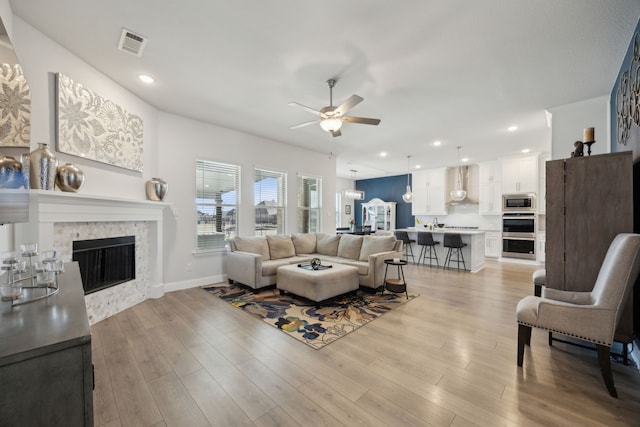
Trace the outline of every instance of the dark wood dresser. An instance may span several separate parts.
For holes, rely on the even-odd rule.
[[[82,284],[78,266],[75,262],[65,264],[66,271],[59,276],[59,291],[57,295],[23,305],[12,307],[10,302],[0,301],[0,426],[93,426],[93,373],[91,353],[91,337]]]

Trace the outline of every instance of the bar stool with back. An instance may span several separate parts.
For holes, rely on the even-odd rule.
[[[430,267],[432,264],[432,260],[435,259],[437,266],[439,266],[439,262],[435,248],[435,246],[440,244],[440,242],[434,241],[432,232],[418,232],[417,243],[418,245],[422,246],[419,254],[418,263],[422,260],[423,265],[428,257],[430,260]]]
[[[466,270],[466,266],[464,260],[462,248],[468,245],[462,242],[461,234],[454,234],[444,233],[444,242],[443,246],[448,249],[443,268],[447,268],[452,261],[457,263],[457,268],[459,272],[459,264],[463,262],[463,269]],[[456,259],[454,260],[451,258],[454,251],[456,254]]]
[[[415,264],[415,259],[412,248],[411,244],[416,242],[415,240],[411,239],[406,231],[395,231],[394,233],[397,240],[403,241],[405,259],[410,255]]]

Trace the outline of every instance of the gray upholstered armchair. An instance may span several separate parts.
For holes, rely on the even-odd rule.
[[[529,296],[522,299],[517,305],[516,314],[518,325],[518,347],[517,366],[523,366],[525,344],[529,346],[531,337],[531,327],[541,328],[594,343],[597,349],[599,363],[603,379],[611,397],[617,397],[610,366],[610,351],[618,321],[625,303],[632,289],[640,271],[640,234],[618,234],[611,244],[601,267],[595,284],[591,292],[571,292],[545,288],[541,297]]]

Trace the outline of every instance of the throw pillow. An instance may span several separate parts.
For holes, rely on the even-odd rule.
[[[317,253],[330,256],[337,256],[338,247],[340,240],[340,235],[331,235],[319,233],[316,235],[317,243]]]
[[[345,234],[341,236],[340,241],[338,247],[337,255],[342,258],[356,260],[358,260],[360,253],[363,240],[363,236],[357,235],[353,235]]]
[[[252,253],[257,254],[262,256],[263,260],[270,260],[270,255],[269,248],[267,240],[263,237],[235,237],[234,239],[236,247],[238,251]]]
[[[395,245],[396,239],[394,236],[385,236],[381,237],[371,236],[364,236],[359,258],[360,261],[367,261],[369,255],[383,252],[392,251]]]
[[[301,233],[297,234],[292,234],[291,239],[295,248],[295,254],[311,254],[316,253],[316,235],[312,233]]]
[[[295,249],[292,241],[290,236],[284,235],[267,235],[267,240],[269,248],[270,256],[272,260],[291,257],[295,256]]]

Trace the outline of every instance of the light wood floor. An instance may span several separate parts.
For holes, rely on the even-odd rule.
[[[531,348],[526,350],[524,368],[517,368],[515,307],[520,298],[532,293],[531,276],[534,266],[491,261],[485,270],[474,274],[410,265],[405,269],[410,289],[419,297],[318,351],[314,350],[202,290],[192,289],[170,293],[159,299],[148,300],[92,327],[96,388],[93,396],[96,426],[297,426],[371,426],[432,425],[437,426],[566,425],[640,425],[640,374],[634,367],[613,363],[613,375],[620,399],[610,398],[601,379],[595,352],[559,343],[549,348],[545,331],[534,329]]]

